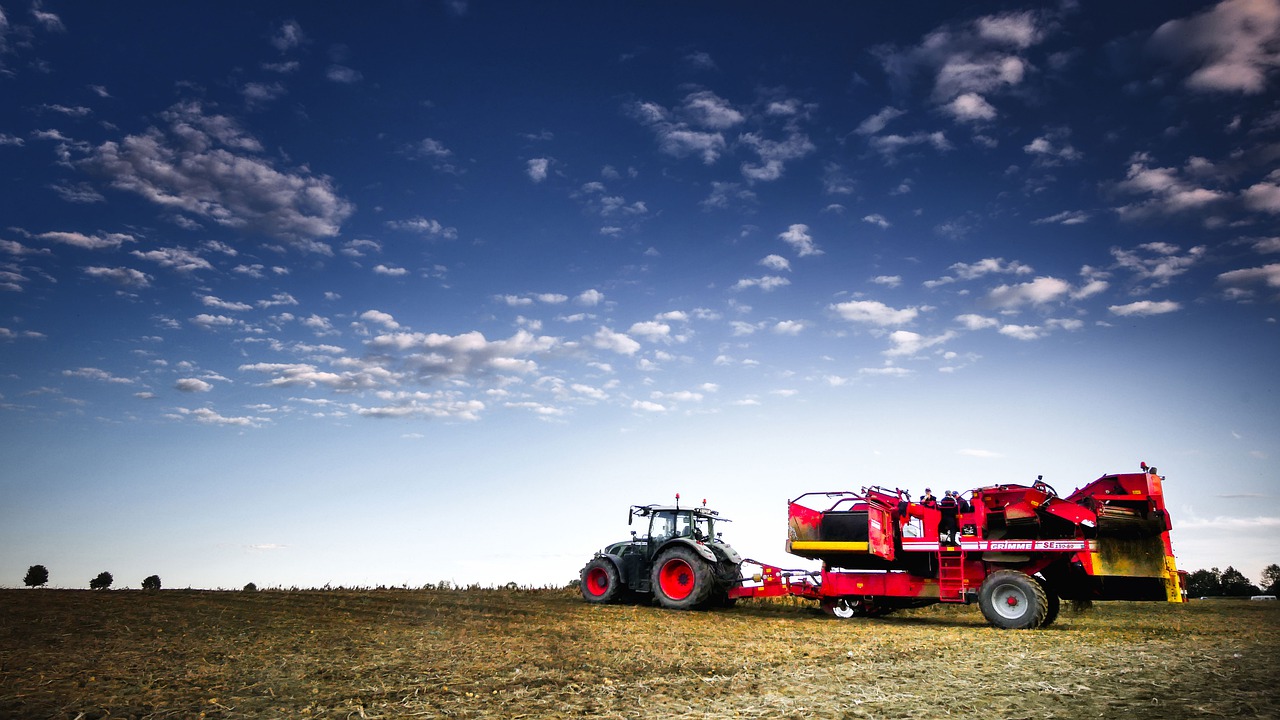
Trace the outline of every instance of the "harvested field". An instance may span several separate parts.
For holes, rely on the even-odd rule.
[[[988,627],[976,607],[931,607],[879,619],[829,620],[807,604],[747,602],[727,611],[679,613],[647,606],[588,606],[569,591],[468,590],[284,591],[253,592],[0,590],[0,717],[7,718],[480,718],[1122,718],[1280,717],[1280,603],[1217,601],[1181,605],[1101,603],[1085,614],[1065,610],[1055,626],[1038,631],[1001,631]]]

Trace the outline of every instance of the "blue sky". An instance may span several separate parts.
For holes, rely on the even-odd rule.
[[[343,7],[310,3],[97,4],[0,0],[0,548],[0,584],[18,585],[28,564],[46,564],[54,586],[80,587],[106,569],[125,587],[158,573],[167,587],[568,582],[597,547],[626,535],[626,505],[702,497],[735,521],[725,533],[748,556],[785,565],[785,500],[808,491],[883,486],[923,490],[1045,479],[1063,491],[1146,460],[1163,472],[1183,568],[1237,567],[1255,579],[1280,548],[1275,461],[1280,454],[1276,366],[1280,288],[1280,2],[927,4],[699,4],[408,2]]]

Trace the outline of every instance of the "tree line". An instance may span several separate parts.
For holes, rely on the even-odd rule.
[[[1208,570],[1199,570],[1189,573],[1187,580],[1187,595],[1192,598],[1215,596],[1241,597],[1263,594],[1280,595],[1280,565],[1272,564],[1263,569],[1260,585],[1255,585],[1242,573],[1230,565],[1223,571],[1215,567]],[[49,581],[49,572],[44,565],[33,565],[28,570],[24,580],[25,585],[32,588],[44,586]],[[104,571],[88,582],[91,589],[109,589],[114,582],[112,574]],[[150,575],[141,582],[144,590],[158,590],[162,588],[159,575]]]
[[[28,587],[41,587],[47,584],[49,579],[49,571],[44,565],[34,565],[29,567],[23,582]],[[110,588],[114,582],[114,578],[110,572],[103,571],[89,581],[89,588],[95,590],[104,590]],[[143,580],[141,586],[145,590],[161,590],[161,578],[157,575],[151,575]]]
[[[1223,571],[1215,567],[1208,570],[1197,570],[1189,574],[1187,580],[1187,593],[1190,598],[1207,597],[1240,597],[1264,594],[1275,595],[1280,594],[1280,565],[1270,564],[1263,570],[1260,585],[1255,585],[1242,573],[1230,565]]]

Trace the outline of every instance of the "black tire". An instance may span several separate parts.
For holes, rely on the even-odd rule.
[[[823,600],[820,605],[823,612],[831,617],[842,620],[866,615],[866,608],[861,600],[840,597]]]
[[[612,561],[603,557],[595,557],[582,570],[580,576],[580,587],[583,598],[588,602],[600,604],[617,602],[623,598],[624,594],[618,571]]]
[[[677,544],[662,552],[655,561],[651,573],[651,585],[655,596],[661,606],[668,609],[685,610],[704,608],[712,598],[716,585],[713,565],[689,548]]]
[[[1019,571],[1006,569],[994,572],[982,582],[979,592],[979,605],[985,617],[993,626],[1003,629],[1033,629],[1039,627],[1044,621],[1048,611],[1048,601],[1044,588],[1032,577]]]
[[[1046,615],[1039,627],[1044,628],[1049,626],[1056,620],[1060,613],[1061,607],[1061,599],[1052,589],[1046,581],[1038,576],[1033,576],[1044,590],[1047,602]]]

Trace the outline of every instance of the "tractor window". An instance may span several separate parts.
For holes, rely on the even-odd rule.
[[[651,517],[650,534],[651,541],[661,541],[673,536],[676,528],[675,523],[675,519],[671,514],[665,513],[656,513]]]

